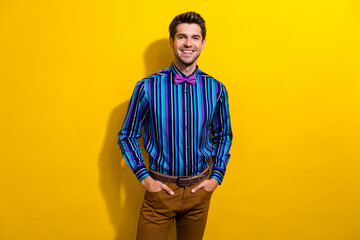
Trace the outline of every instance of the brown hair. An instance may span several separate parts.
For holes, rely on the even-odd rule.
[[[205,40],[206,34],[205,20],[197,13],[193,12],[185,12],[187,13],[180,14],[175,17],[172,21],[169,26],[169,28],[170,36],[173,40],[176,33],[176,29],[179,24],[183,23],[187,23],[192,24],[192,23],[197,24],[200,26],[203,40]]]

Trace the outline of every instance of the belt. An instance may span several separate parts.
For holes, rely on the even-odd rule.
[[[199,183],[205,179],[209,176],[209,168],[207,168],[201,173],[197,175],[191,176],[171,176],[159,173],[150,169],[149,174],[150,172],[151,177],[155,179],[156,180],[166,183],[170,183],[175,184],[181,187],[190,186]]]

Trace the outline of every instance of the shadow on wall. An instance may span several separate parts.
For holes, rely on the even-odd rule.
[[[100,186],[107,208],[111,223],[116,233],[115,240],[122,240],[135,239],[139,212],[142,202],[144,193],[144,189],[128,166],[121,153],[120,147],[117,143],[117,135],[122,126],[129,102],[128,100],[117,107],[111,113],[108,123],[106,134],[100,155],[98,164],[100,172]],[[144,62],[146,70],[146,75],[145,77],[160,70],[170,66],[173,56],[172,51],[169,45],[168,39],[162,39],[151,43],[146,50],[144,56]],[[143,136],[139,141],[145,162],[148,167],[148,157],[143,147]],[[176,239],[176,234],[174,225],[173,224],[169,239]],[[135,88],[135,84],[139,79],[127,84],[132,84]],[[132,93],[125,93],[130,97]]]

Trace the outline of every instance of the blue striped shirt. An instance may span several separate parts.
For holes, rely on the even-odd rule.
[[[203,72],[197,66],[195,71],[190,75],[196,74],[197,78],[195,85],[184,83],[175,85],[173,80],[176,73],[186,77],[173,63],[171,66],[137,82],[129,104],[122,128],[118,135],[118,141],[125,159],[139,181],[143,180],[149,173],[144,163],[138,140],[142,134],[142,127],[144,127],[144,146],[149,155],[149,167],[153,170],[170,176],[190,176],[199,174],[210,165],[208,161],[212,156],[212,169],[210,178],[215,178],[221,185],[230,156],[229,152],[232,141],[232,133],[230,121],[228,98],[225,86],[214,78]]]

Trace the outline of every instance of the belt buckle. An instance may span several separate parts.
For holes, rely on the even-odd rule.
[[[176,180],[176,185],[182,187],[191,186],[191,182],[190,180],[190,184],[186,185],[183,185],[179,183],[179,180],[182,179],[191,178],[189,177],[178,177]]]

